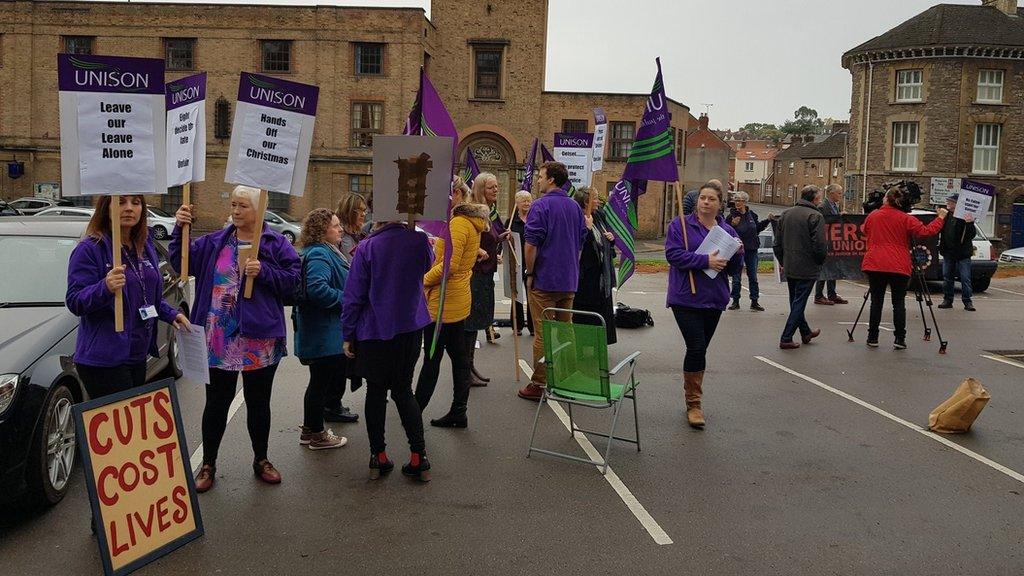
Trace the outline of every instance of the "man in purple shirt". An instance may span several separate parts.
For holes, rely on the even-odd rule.
[[[568,173],[565,165],[557,162],[547,162],[539,169],[538,182],[544,195],[532,204],[525,227],[525,251],[524,256],[529,303],[534,323],[534,344],[533,348],[534,372],[531,382],[517,392],[520,397],[536,401],[540,400],[546,381],[546,368],[540,360],[544,355],[543,334],[541,328],[544,309],[550,307],[572,309],[574,296],[577,289],[580,255],[587,232],[583,213],[578,203],[571,199],[562,188],[568,182]],[[569,322],[571,314],[559,312],[557,320]]]

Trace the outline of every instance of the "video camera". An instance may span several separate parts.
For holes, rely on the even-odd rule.
[[[882,184],[882,190],[875,190],[869,193],[866,200],[862,205],[864,213],[868,214],[884,205],[885,195],[893,188],[903,193],[897,207],[901,210],[908,213],[912,210],[914,206],[920,202],[922,196],[922,192],[919,185],[915,182],[911,180],[898,180],[887,182]]]

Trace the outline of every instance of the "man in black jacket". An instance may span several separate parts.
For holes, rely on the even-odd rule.
[[[759,260],[758,251],[760,242],[758,234],[770,224],[770,220],[759,221],[757,214],[746,205],[750,197],[746,192],[740,191],[735,193],[734,198],[735,207],[731,210],[727,221],[735,230],[743,244],[744,254],[744,266],[747,271],[749,295],[751,301],[750,308],[754,311],[765,311],[759,303],[759,288],[757,276],[757,269]],[[732,303],[727,309],[736,311],[740,306],[742,270],[738,270],[731,278],[732,287],[731,292]]]
[[[818,209],[825,216],[837,216],[845,213],[845,211],[840,203],[843,197],[843,187],[837,184],[830,184],[825,187],[824,192],[825,197]],[[847,304],[848,301],[839,296],[836,290],[836,280],[819,280],[816,284],[814,303],[820,305]],[[827,296],[824,294],[827,286]]]
[[[780,217],[774,250],[777,258],[783,268],[787,279],[791,311],[780,340],[780,348],[786,350],[800,348],[800,343],[792,341],[794,334],[799,330],[803,344],[809,344],[812,339],[820,335],[820,330],[812,330],[805,319],[805,308],[827,254],[826,231],[823,217],[817,209],[820,192],[816,186],[810,185],[801,189],[801,198],[795,206],[786,210]]]
[[[944,282],[944,300],[937,308],[944,309],[952,308],[955,292],[955,276],[959,275],[961,283],[961,293],[964,306],[966,311],[975,311],[972,301],[971,262],[973,251],[973,240],[977,234],[973,215],[965,214],[965,219],[947,217],[939,236],[939,251],[942,257]],[[952,216],[958,199],[958,194],[951,194],[947,200],[947,209]]]

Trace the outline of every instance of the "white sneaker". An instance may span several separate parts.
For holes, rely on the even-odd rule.
[[[319,450],[344,447],[347,443],[347,438],[342,436],[336,436],[331,429],[325,429],[323,432],[313,435],[308,445],[310,450]]]

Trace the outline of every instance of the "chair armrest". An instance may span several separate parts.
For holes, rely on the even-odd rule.
[[[609,375],[612,376],[616,375],[625,365],[635,363],[636,359],[640,355],[640,351],[635,351],[620,362],[614,368],[609,371]]]

